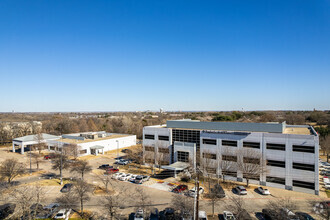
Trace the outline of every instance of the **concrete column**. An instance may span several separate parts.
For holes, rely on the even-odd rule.
[[[292,171],[292,144],[288,136],[289,135],[286,135],[286,139],[285,148],[286,146],[285,155],[286,153],[285,158],[286,165],[285,172],[285,189],[289,190],[293,190],[293,186]]]
[[[24,146],[25,145],[21,144],[21,154],[24,154]]]
[[[12,143],[12,150],[15,154],[15,145],[16,144]]]

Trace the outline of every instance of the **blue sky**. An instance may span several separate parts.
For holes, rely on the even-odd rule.
[[[330,109],[330,0],[309,1],[305,0],[226,0],[204,1],[188,0],[97,0],[46,0],[27,1],[0,0],[0,111],[118,111],[157,110],[161,108],[168,110],[240,110],[297,109],[301,110],[322,109]]]

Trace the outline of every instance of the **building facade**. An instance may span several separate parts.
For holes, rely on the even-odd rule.
[[[174,121],[167,121],[167,125],[151,126],[144,127],[143,132],[143,143],[144,159],[145,163],[153,163],[160,165],[172,164],[178,161],[195,164],[205,168],[203,173],[236,181],[245,181],[244,172],[239,168],[238,164],[243,156],[245,158],[247,153],[252,156],[260,155],[260,165],[264,167],[263,172],[252,178],[249,177],[251,183],[297,191],[316,194],[319,195],[319,170],[318,166],[319,150],[319,138],[313,127],[309,126],[286,125],[285,123],[244,123],[222,122],[203,122],[192,120],[178,120]]]

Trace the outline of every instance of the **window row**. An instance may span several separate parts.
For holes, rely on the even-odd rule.
[[[313,146],[309,146],[293,145],[292,148],[293,151],[296,152],[315,153],[315,147]],[[286,148],[285,144],[281,144],[267,143],[266,146],[267,149],[272,150],[279,150],[284,151],[287,149]],[[243,147],[247,148],[251,148],[260,149],[260,143],[258,142],[251,142],[243,141]],[[228,146],[237,147],[237,141],[227,140],[222,140],[222,145],[224,146]],[[217,144],[217,140],[215,139],[203,139],[203,144],[215,145]]]
[[[313,164],[309,164],[297,163],[293,162],[292,164],[292,168],[295,169],[310,171],[315,171],[315,165]],[[267,166],[271,166],[285,168],[286,166],[286,165],[285,161],[268,160],[267,161]]]
[[[159,135],[158,138],[158,140],[165,141],[169,141],[169,136]],[[155,135],[153,135],[145,134],[144,137],[146,139],[155,140]]]

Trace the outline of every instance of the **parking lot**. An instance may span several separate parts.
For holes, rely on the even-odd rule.
[[[123,200],[123,207],[119,210],[122,214],[127,216],[138,208],[138,199],[135,193],[138,188],[143,188],[144,192],[150,199],[151,207],[157,207],[160,211],[172,205],[171,201],[174,194],[170,191],[179,184],[187,184],[189,189],[195,186],[191,183],[183,183],[173,177],[161,179],[152,178],[141,184],[135,184],[127,181],[113,180],[116,193],[126,195],[127,199]],[[218,202],[215,208],[215,213],[221,213],[226,210],[226,206],[230,201],[230,196],[243,198],[245,207],[249,213],[261,212],[262,207],[266,205],[269,200],[285,197],[290,197],[297,205],[299,209],[307,212],[311,212],[311,208],[309,202],[314,200],[316,201],[324,198],[325,193],[320,196],[310,194],[295,192],[276,188],[266,187],[271,191],[272,196],[265,196],[255,191],[256,185],[251,185],[247,190],[247,195],[241,196],[234,193],[231,188],[224,188],[226,196]],[[93,168],[92,172],[85,175],[85,180],[95,186],[102,186],[102,182],[98,177],[103,176],[104,170],[97,168],[103,164],[109,164],[115,167],[114,163],[118,153],[114,152],[109,154],[94,156],[89,156],[80,158],[87,161]],[[63,193],[60,192],[61,186],[52,184],[41,184],[44,190],[45,204],[50,204]],[[90,199],[85,206],[87,210],[101,212],[101,206],[100,201],[103,196],[92,194]],[[148,168],[144,167],[138,167],[128,165],[124,166],[119,166],[119,172],[139,174],[145,174]],[[210,200],[201,195],[200,208],[208,213],[212,213],[212,209],[210,205]],[[39,181],[42,182],[47,178],[39,176],[35,176],[20,178],[23,184],[31,184],[31,182]],[[59,172],[51,169],[51,161],[45,161],[41,166],[41,168],[51,174],[58,175]],[[79,178],[79,174],[74,174],[67,170],[63,172],[64,179]],[[26,155],[15,154],[14,156],[20,158],[24,158],[28,161]],[[207,191],[209,186],[204,182],[200,184]],[[5,154],[12,155],[12,153],[3,152]],[[125,155],[120,152],[119,156]]]

